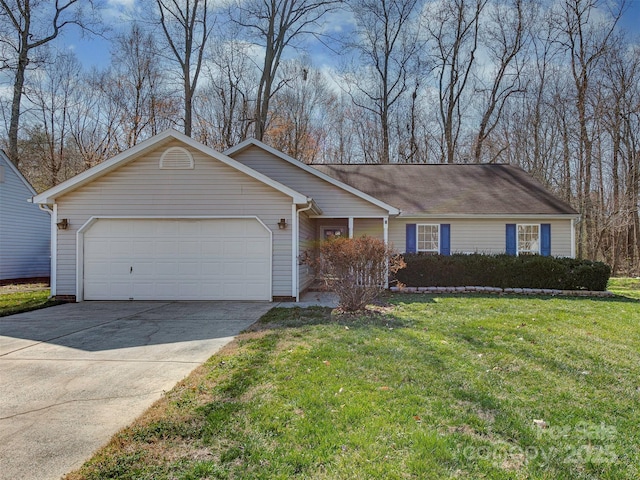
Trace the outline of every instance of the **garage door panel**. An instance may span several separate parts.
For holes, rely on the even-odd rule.
[[[238,240],[241,239],[232,239],[224,242],[223,249],[223,254],[226,256],[244,255],[246,252],[246,248],[244,242]]]
[[[177,274],[179,269],[179,262],[175,261],[159,261],[155,263],[156,269],[156,275],[161,276],[172,276]]]
[[[159,240],[149,239],[149,242],[155,246],[154,251],[156,255],[165,255],[170,254],[174,255],[178,250],[179,246],[177,241],[173,240]]]
[[[132,297],[132,285],[131,281],[110,281],[109,284],[109,288],[111,295],[117,297],[121,299],[127,299]]]
[[[248,240],[246,244],[247,253],[251,255],[262,257],[268,253],[269,246],[264,244],[263,242]]]
[[[188,262],[181,262],[179,265],[179,275],[189,275],[197,277],[201,276],[201,271],[200,264],[195,262],[190,263]]]
[[[109,247],[109,244],[107,240],[101,240],[97,239],[88,244],[85,248],[85,253],[92,257],[96,255],[102,254],[108,251]]]
[[[181,219],[177,220],[143,219],[100,219],[89,228],[84,237],[84,299],[119,299],[160,300],[239,299],[270,300],[271,274],[271,250],[270,233],[256,219]]]
[[[133,252],[136,258],[141,257],[153,257],[155,252],[150,247],[154,244],[148,239],[133,239]]]
[[[151,276],[155,275],[155,262],[151,259],[144,261],[138,259],[133,262],[133,270],[137,277],[144,276]]]
[[[132,249],[132,240],[114,240],[109,243],[108,253],[114,256],[129,255]]]
[[[96,281],[91,284],[85,286],[85,295],[89,297],[93,297],[97,296],[101,294],[109,289],[109,282],[105,281],[104,282]]]
[[[148,298],[154,294],[154,282],[146,282],[138,280],[136,283],[132,283],[132,288],[130,298]]]
[[[107,277],[110,270],[110,266],[109,262],[105,261],[94,261],[85,264],[85,275],[91,275],[97,277],[101,275]]]
[[[217,256],[222,255],[224,251],[223,248],[223,242],[219,240],[213,240],[206,242],[202,245],[202,253],[205,255],[210,255]]]
[[[261,262],[253,262],[249,261],[245,263],[246,271],[247,275],[258,277],[261,277],[269,273],[269,264],[265,262],[259,261]]]
[[[201,248],[202,242],[200,241],[184,241],[179,243],[179,255],[195,255],[199,256],[201,252]]]
[[[117,277],[122,276],[129,277],[131,273],[130,269],[132,265],[130,261],[122,261],[115,260],[111,261],[108,261],[106,270],[110,277]],[[86,277],[87,272],[85,272]]]
[[[199,236],[202,232],[202,223],[196,223],[192,222],[192,223],[179,222],[178,229],[180,236],[184,237],[195,236]]]

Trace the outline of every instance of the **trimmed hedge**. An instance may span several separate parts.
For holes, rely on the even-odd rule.
[[[420,287],[435,286],[444,287],[467,286],[478,286],[508,288],[541,288],[548,289],[605,291],[612,270],[606,263],[566,258],[533,255],[529,256],[466,254],[454,254],[449,256],[418,254],[403,254],[407,266],[395,275],[396,280],[408,287]]]

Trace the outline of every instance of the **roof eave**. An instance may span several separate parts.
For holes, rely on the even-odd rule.
[[[389,215],[395,216],[400,214],[400,210],[395,207],[332,177],[308,165],[265,144],[254,138],[249,138],[239,144],[224,151],[223,153],[228,156],[233,156],[243,151],[252,146],[260,148],[277,157],[282,159],[323,180],[359,197],[387,211]]]
[[[412,218],[445,218],[476,219],[480,218],[495,219],[513,218],[534,219],[565,219],[580,218],[580,213],[526,213],[490,213],[486,214],[472,213],[403,213],[399,215],[399,218],[409,219]]]

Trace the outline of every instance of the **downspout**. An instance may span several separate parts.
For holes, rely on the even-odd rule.
[[[313,208],[313,200],[309,198],[307,200],[308,202],[307,206],[301,209],[296,209],[295,226],[295,251],[294,256],[295,260],[294,264],[295,286],[295,294],[296,302],[299,302],[300,298],[299,283],[299,264],[298,266],[299,258],[299,216],[300,212],[304,212],[309,210]]]
[[[581,219],[580,217],[576,218],[575,217],[571,219],[571,236],[570,234],[571,242],[571,249],[570,254],[571,258],[575,258],[576,252],[576,226],[580,223]]]
[[[56,224],[57,210],[57,205],[54,203],[54,209],[51,209],[48,205],[40,204],[38,206],[40,210],[47,212],[51,217],[50,240],[50,298],[54,298],[56,294],[57,272],[56,274],[57,267],[56,256],[57,246],[57,228]],[[33,196],[29,201],[33,204]]]

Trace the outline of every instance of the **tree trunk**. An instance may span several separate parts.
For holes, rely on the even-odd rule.
[[[25,72],[29,62],[28,55],[28,50],[22,49],[19,54],[18,65],[14,81],[10,123],[8,135],[9,137],[9,158],[17,167],[19,164],[18,139],[18,133],[21,110],[21,100],[23,92],[25,77]]]

